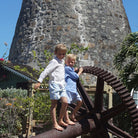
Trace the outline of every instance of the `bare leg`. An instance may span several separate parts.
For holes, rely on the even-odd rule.
[[[58,121],[59,125],[67,127],[68,124],[63,121],[63,117],[64,118],[67,107],[68,106],[67,99],[66,97],[61,97],[61,101],[62,103],[60,111],[59,119],[59,123]]]
[[[58,122],[57,124],[56,114],[57,100],[51,100],[51,113],[53,125],[53,129],[54,128],[60,131],[63,131],[63,128],[60,126],[59,126]]]
[[[80,108],[82,104],[82,101],[78,101],[76,106],[73,111],[70,117],[72,121],[77,121],[75,117],[76,115],[76,113]]]
[[[66,111],[65,116],[65,122],[70,125],[75,125],[75,123],[74,122],[70,120],[68,113],[68,111]]]

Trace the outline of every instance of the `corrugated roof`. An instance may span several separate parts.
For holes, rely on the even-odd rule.
[[[0,64],[2,67],[4,69],[17,75],[21,77],[30,82],[37,82],[37,80],[36,79],[32,77],[28,74],[25,72],[19,71],[14,69],[14,65],[10,63],[10,64],[5,63],[7,64],[0,63]],[[19,64],[19,66],[20,66],[20,65]],[[22,64],[22,66],[23,66],[23,65]],[[25,65],[25,67],[26,67],[26,66]],[[30,67],[29,66],[29,68],[30,68]]]
[[[3,68],[21,77],[27,80],[28,81],[37,82],[37,81],[23,74],[22,74],[19,72],[15,70],[4,65]]]

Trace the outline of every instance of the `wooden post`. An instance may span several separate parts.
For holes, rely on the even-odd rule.
[[[33,107],[32,107],[34,103],[32,102],[30,103],[28,104],[30,104],[29,107],[30,107],[29,110],[29,117],[27,119],[27,128],[26,137],[29,138],[30,136],[34,135],[33,132],[32,128],[33,130]],[[29,83],[28,96],[32,98],[33,96],[34,98],[34,94],[33,83],[32,82]]]
[[[96,90],[95,95],[95,106],[94,107],[96,112],[99,112],[103,110],[102,107],[103,109],[103,97],[104,87],[104,83],[103,79],[102,79],[98,77],[97,80]]]
[[[113,107],[113,92],[112,87],[108,86],[110,85],[105,85],[104,89],[107,93],[109,97],[108,100],[108,107],[109,109]],[[112,135],[113,134],[109,133],[109,136],[112,137]],[[111,120],[112,122],[112,119]]]

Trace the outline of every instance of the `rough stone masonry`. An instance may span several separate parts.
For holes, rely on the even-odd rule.
[[[89,47],[88,51],[82,53],[78,53],[79,61],[77,66],[83,66],[92,65],[111,71],[114,75],[115,71],[113,67],[113,59],[114,55],[118,50],[120,48],[120,44],[123,40],[127,34],[131,32],[127,17],[123,5],[122,0],[23,0],[22,5],[15,32],[10,51],[9,59],[11,62],[15,62],[19,64],[26,64],[35,68],[38,68],[37,64],[34,59],[33,52],[31,51],[35,50],[40,63],[42,63],[45,67],[45,61],[44,50],[47,50],[53,52],[55,45],[59,43],[65,43],[69,48],[72,43],[78,44],[79,47]],[[89,75],[84,75],[87,84],[91,83],[91,79]]]

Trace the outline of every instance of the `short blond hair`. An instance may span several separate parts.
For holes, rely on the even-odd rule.
[[[65,51],[66,53],[67,49],[66,46],[63,44],[59,44],[57,45],[56,45],[55,49],[55,53],[57,53],[57,51]]]
[[[68,59],[72,59],[76,61],[76,55],[72,54],[67,54],[66,57],[66,62]]]

